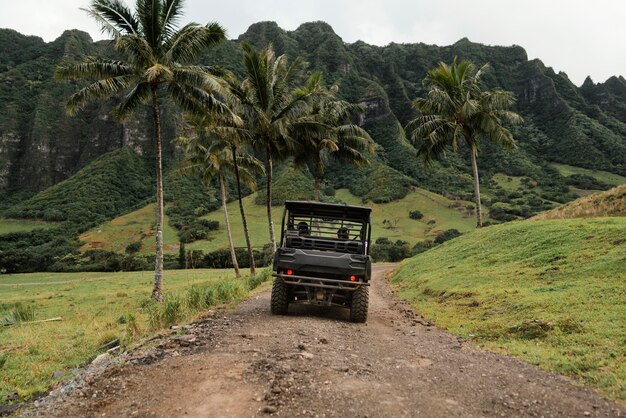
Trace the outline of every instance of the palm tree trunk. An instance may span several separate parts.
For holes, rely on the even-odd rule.
[[[471,159],[473,175],[474,183],[474,188],[476,205],[477,227],[479,228],[483,226],[482,215],[481,202],[479,186],[479,178],[476,158],[477,150],[473,144],[470,148]]]
[[[317,155],[316,153],[315,171],[314,175],[315,179],[315,195],[316,201],[320,201],[319,183],[319,179],[321,176],[323,169],[323,164],[321,160],[321,158],[318,153]]]
[[[315,179],[315,195],[316,201],[320,201],[319,188],[319,178],[317,173],[316,172]]]
[[[161,138],[160,113],[157,98],[157,86],[153,84],[151,88],[152,98],[152,107],[155,126],[156,150],[156,178],[157,182],[156,193],[156,202],[157,206],[156,221],[156,254],[155,261],[154,284],[152,295],[152,299],[158,302],[163,302],[163,220],[164,216],[163,193],[162,166],[162,151]]]
[[[232,147],[232,151],[236,181],[236,185],[237,189],[240,212],[247,246],[250,263],[250,274],[253,275],[255,274],[255,262],[252,248],[244,209],[242,201],[241,187],[240,180],[239,172],[237,160],[237,152],[236,147]]]
[[[270,239],[272,247],[272,255],[277,251],[276,243],[274,231],[274,226],[272,217],[271,202],[272,181],[273,167],[271,151],[269,145],[266,149],[267,155],[267,200],[266,204],[268,220],[269,227],[269,231]]]
[[[233,243],[230,225],[227,209],[226,203],[226,194],[223,175],[220,172],[219,178],[221,193],[222,202],[224,213],[225,222],[231,255],[234,270],[237,278],[241,277],[239,268]]]

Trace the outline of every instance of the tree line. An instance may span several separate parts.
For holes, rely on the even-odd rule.
[[[363,107],[339,99],[337,85],[325,86],[322,72],[307,72],[307,64],[300,57],[290,61],[286,55],[276,56],[270,44],[259,50],[242,42],[244,78],[240,80],[232,72],[217,66],[194,64],[201,52],[226,40],[224,29],[218,23],[176,25],[183,12],[183,0],[137,0],[134,11],[119,0],[93,0],[87,11],[113,39],[113,45],[121,58],[85,57],[79,62],[64,63],[57,68],[56,76],[61,79],[75,80],[86,79],[91,82],[72,95],[65,106],[72,115],[91,101],[113,97],[120,98],[113,115],[121,120],[147,103],[151,106],[156,150],[156,255],[152,299],[163,300],[163,194],[161,117],[160,98],[168,97],[185,113],[185,128],[182,136],[174,141],[185,151],[181,171],[198,175],[206,184],[214,178],[218,180],[232,260],[237,277],[240,273],[230,231],[225,182],[227,176],[234,179],[247,248],[251,274],[255,273],[254,258],[242,200],[242,183],[254,188],[259,176],[266,176],[266,207],[271,250],[276,251],[276,241],[272,216],[272,180],[274,164],[291,157],[297,166],[308,167],[315,179],[315,197],[319,200],[319,181],[329,160],[335,159],[358,166],[368,164],[376,148],[370,134],[353,122],[362,111]],[[428,72],[425,82],[429,87],[428,96],[414,101],[419,115],[406,126],[418,149],[418,153],[429,163],[450,149],[456,152],[462,140],[468,146],[472,160],[478,226],[482,226],[476,157],[481,137],[507,147],[514,146],[513,137],[502,123],[522,121],[519,116],[507,110],[515,98],[510,93],[498,90],[484,90],[480,79],[487,66],[478,70],[466,60],[457,65],[456,60],[451,65],[443,64]]]

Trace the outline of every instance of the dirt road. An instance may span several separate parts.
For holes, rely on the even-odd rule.
[[[261,293],[245,302],[233,312],[204,320],[148,350],[128,359],[123,366],[110,367],[99,376],[89,376],[65,395],[43,402],[29,413],[48,416],[73,416],[244,417],[265,416],[371,417],[528,416],[544,417],[625,416],[625,411],[615,403],[605,401],[590,390],[576,387],[566,378],[540,371],[535,367],[509,357],[478,351],[455,337],[430,326],[404,304],[393,297],[383,275],[392,270],[392,265],[375,266],[370,299],[370,315],[367,324],[349,324],[346,312],[340,310],[328,311],[311,307],[299,307],[283,318],[269,315],[269,292]]]

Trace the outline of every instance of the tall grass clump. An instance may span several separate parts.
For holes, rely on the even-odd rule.
[[[217,297],[220,302],[230,302],[241,299],[246,296],[247,292],[247,288],[246,284],[243,280],[227,279],[217,281],[216,286],[216,291]]]
[[[148,316],[149,325],[151,329],[156,330],[163,328],[167,328],[174,324],[183,318],[185,313],[185,306],[184,299],[179,296],[169,293],[165,295],[164,301],[162,304],[154,303],[146,304],[145,309]]]
[[[192,311],[197,311],[201,309],[209,306],[205,297],[205,294],[207,287],[203,287],[198,285],[192,285],[187,291],[184,299],[185,301],[185,305]]]
[[[246,282],[248,290],[252,290],[256,288],[266,281],[268,281],[271,277],[271,270],[268,268],[259,272],[255,275],[252,275],[246,278]]]
[[[0,325],[5,326],[15,325],[20,323],[25,322],[33,321],[35,317],[35,310],[33,306],[30,306],[17,302],[11,310],[0,319]]]

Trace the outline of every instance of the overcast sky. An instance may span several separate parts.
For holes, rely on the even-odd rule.
[[[391,42],[404,43],[421,42],[443,46],[452,44],[464,36],[472,41],[492,45],[519,45],[525,48],[530,58],[539,58],[556,71],[565,71],[575,84],[580,85],[588,74],[596,82],[603,82],[612,75],[626,75],[626,1],[616,0],[398,0],[235,0],[216,2],[204,0],[186,0],[185,18],[200,23],[217,21],[227,29],[229,38],[236,38],[255,22],[266,20],[276,21],[285,30],[294,30],[303,22],[322,20],[330,24],[344,41],[350,43],[361,40],[371,44],[385,45]],[[79,29],[89,32],[94,39],[103,39],[95,23],[80,8],[88,7],[90,0],[0,0],[3,12],[0,16],[0,27],[14,29],[24,34],[41,36],[47,42],[54,40],[66,29]]]

